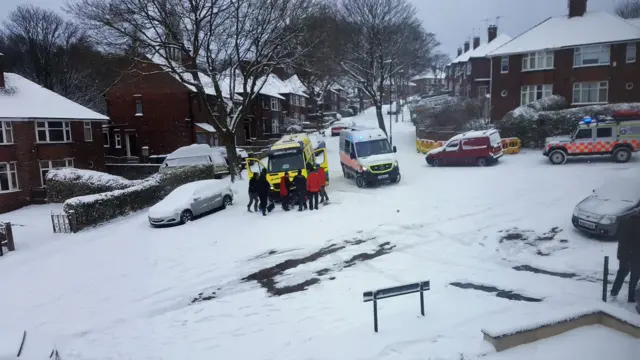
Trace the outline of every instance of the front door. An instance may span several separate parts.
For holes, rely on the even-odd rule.
[[[131,134],[125,134],[125,143],[126,155],[127,157],[131,157],[131,139],[130,141]]]
[[[440,154],[442,154],[442,159],[444,164],[455,165],[460,164],[461,160],[459,152],[459,148],[460,144],[459,141],[453,141],[446,144],[444,151]]]
[[[585,129],[580,129],[576,132],[573,146],[570,147],[573,153],[592,153],[593,151],[594,140],[593,137],[593,128],[587,128]]]

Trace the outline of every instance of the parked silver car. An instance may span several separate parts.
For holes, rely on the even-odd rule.
[[[621,219],[626,216],[640,211],[640,185],[634,178],[623,181],[610,182],[599,188],[594,190],[592,194],[577,204],[574,210],[572,218],[572,223],[576,228],[585,232],[604,237],[615,237]]]
[[[233,200],[233,194],[228,180],[223,179],[221,180],[206,180],[198,181],[186,184],[179,187],[174,190],[162,200],[150,208],[148,214],[149,223],[153,226],[183,224],[192,220],[198,216],[219,208],[223,209],[232,204]]]

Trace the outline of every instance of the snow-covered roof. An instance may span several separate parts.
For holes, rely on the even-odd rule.
[[[631,19],[625,20],[629,23],[634,26],[638,28],[640,28],[640,18],[633,18],[635,19]]]
[[[492,41],[488,43],[484,43],[475,49],[466,52],[455,58],[450,64],[461,63],[467,62],[470,58],[479,58],[486,57],[488,53],[489,53],[504,45],[512,39],[511,37],[505,34],[500,34]]]
[[[587,12],[583,16],[570,18],[565,15],[549,18],[510,41],[503,46],[488,54],[492,57],[531,52],[548,49],[557,49],[592,44],[622,42],[640,39],[640,28],[616,15],[605,12]]]
[[[434,73],[430,70],[428,70],[423,73],[419,75],[412,77],[411,80],[416,80],[431,79],[435,79],[436,77]]]
[[[74,102],[23,77],[13,73],[4,73],[5,84],[5,88],[0,89],[0,119],[55,119],[74,120],[97,121],[109,121],[107,117]]]
[[[214,127],[210,124],[206,123],[194,123],[194,125],[195,125],[206,131],[211,133],[215,133],[216,131]]]
[[[284,100],[286,99],[279,94],[283,94],[289,93],[288,87],[277,75],[273,74],[268,74],[267,76],[259,79],[256,85],[256,87],[261,85],[264,80],[264,84],[262,88],[259,92],[261,94],[280,99]]]
[[[290,93],[306,97],[308,97],[307,94],[308,90],[306,86],[302,83],[297,75],[293,75],[293,76],[286,80],[284,82],[288,88],[289,92]]]

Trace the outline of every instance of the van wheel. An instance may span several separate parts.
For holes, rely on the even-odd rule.
[[[552,164],[557,165],[563,164],[566,162],[567,156],[565,152],[561,150],[553,150],[549,155],[549,159]]]
[[[193,220],[193,214],[191,210],[185,210],[181,213],[180,218],[180,223],[183,224]]]
[[[631,157],[631,152],[629,149],[625,148],[619,148],[614,152],[614,156],[613,157],[615,162],[620,163],[625,163],[629,161]]]
[[[478,158],[476,162],[477,166],[482,167],[488,166],[487,165],[487,159],[485,158]]]
[[[223,202],[221,207],[222,209],[226,209],[226,207],[232,205],[232,200],[231,196],[227,195],[226,194],[223,198]]]
[[[348,180],[349,177],[347,173],[344,165],[341,165],[344,178],[347,178]]]
[[[356,175],[356,185],[360,188],[365,188],[366,186],[366,184],[363,177],[358,175],[357,177]]]
[[[401,174],[398,174],[396,177],[392,178],[392,183],[396,184],[400,182],[401,180]]]

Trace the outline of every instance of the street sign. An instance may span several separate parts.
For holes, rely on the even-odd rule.
[[[424,291],[430,290],[430,281],[424,281],[393,287],[386,288],[370,291],[363,292],[363,302],[373,302],[374,330],[377,334],[378,330],[377,302],[378,300],[420,292],[420,301],[421,315],[425,316],[424,305]]]

